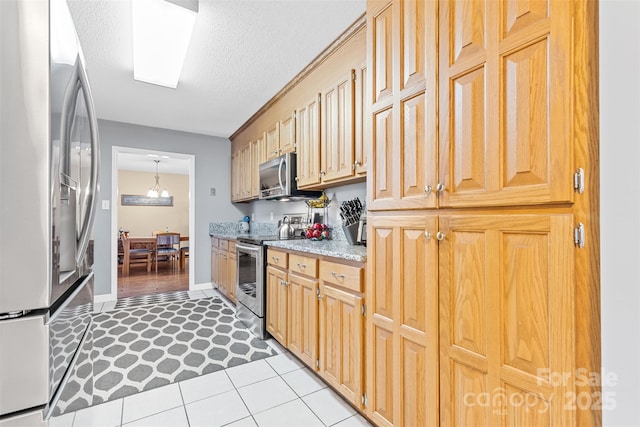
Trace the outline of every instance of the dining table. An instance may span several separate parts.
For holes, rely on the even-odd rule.
[[[148,249],[151,254],[151,258],[155,260],[155,253],[157,249],[157,237],[129,237],[123,240],[123,248],[124,252],[123,257],[123,268],[122,272],[124,276],[129,274],[129,258],[131,249]],[[180,236],[180,242],[189,242],[189,236]],[[181,259],[180,265],[181,269],[184,269],[184,260]]]

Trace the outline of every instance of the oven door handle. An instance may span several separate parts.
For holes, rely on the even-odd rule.
[[[259,252],[261,248],[260,246],[247,246],[236,243],[236,249],[244,250],[252,252]]]

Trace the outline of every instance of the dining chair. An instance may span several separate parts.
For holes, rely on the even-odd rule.
[[[158,262],[160,259],[173,262],[172,263],[175,268],[175,261],[179,260],[180,254],[179,246],[180,244],[180,234],[172,232],[156,234],[157,245],[155,253],[155,271],[158,272]]]
[[[131,248],[131,241],[123,235],[122,241],[124,254],[123,259],[123,267],[122,271],[123,275],[129,275],[130,265],[141,264],[146,264],[147,273],[151,271],[152,255],[152,251],[147,248]]]

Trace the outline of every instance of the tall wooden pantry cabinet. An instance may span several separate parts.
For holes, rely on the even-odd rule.
[[[527,1],[521,0],[428,1],[418,0],[367,1],[367,90],[371,97],[366,114],[370,139],[368,181],[368,223],[366,347],[366,414],[379,426],[600,425],[602,398],[598,384],[584,381],[583,374],[600,372],[599,278],[597,2],[574,0]]]

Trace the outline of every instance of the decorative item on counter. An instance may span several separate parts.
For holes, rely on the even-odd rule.
[[[318,199],[305,200],[305,204],[306,203],[308,207],[315,208],[323,208],[327,207],[330,203],[330,200],[324,191]]]
[[[326,240],[330,239],[331,235],[329,228],[326,224],[315,223],[310,225],[307,229],[304,236],[308,239],[316,241],[319,240]]]

